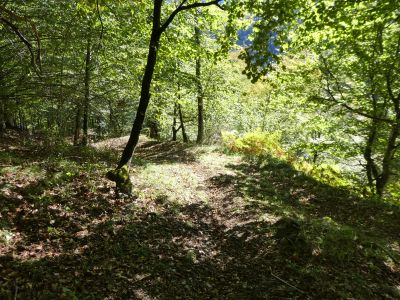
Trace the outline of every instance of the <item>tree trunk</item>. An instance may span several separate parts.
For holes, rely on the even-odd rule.
[[[376,181],[376,191],[379,196],[382,196],[385,188],[389,180],[391,173],[391,169],[393,160],[397,147],[396,142],[400,134],[400,116],[398,116],[397,121],[392,126],[390,132],[387,146],[384,155],[382,163],[382,170]]]
[[[75,146],[80,144],[79,143],[81,132],[81,128],[82,110],[82,106],[78,98],[77,100],[77,104],[75,120],[75,124],[74,139],[73,143]]]
[[[88,142],[88,121],[89,117],[90,93],[91,68],[91,40],[89,35],[87,42],[87,45],[85,63],[85,91],[83,109],[83,131],[82,144],[83,146],[87,146]]]
[[[148,121],[149,133],[150,138],[155,139],[160,139],[160,127],[159,122],[155,119]]]
[[[160,35],[159,31],[160,27],[162,0],[154,0],[153,20],[153,24],[146,65],[141,87],[141,94],[139,104],[128,142],[124,149],[119,163],[117,169],[119,169],[129,164],[135,148],[138,142],[140,133],[142,128],[146,112],[150,99],[150,89],[157,58],[157,53],[159,45]]]
[[[176,119],[177,113],[177,104],[175,101],[174,105],[173,116],[172,133],[172,141],[176,141],[177,139],[177,133],[179,129],[178,127],[178,129],[176,128],[177,122],[177,117]]]
[[[153,18],[151,36],[150,40],[146,66],[142,80],[140,100],[136,115],[132,128],[129,139],[124,149],[120,160],[116,170],[110,172],[108,178],[116,182],[117,186],[123,184],[124,186],[131,185],[128,168],[135,148],[139,140],[139,136],[144,122],[146,112],[150,99],[150,89],[157,58],[157,54],[161,35],[167,28],[177,14],[181,11],[203,6],[218,5],[219,0],[215,0],[208,2],[202,2],[183,5],[188,1],[182,1],[180,5],[173,11],[161,26],[161,13],[163,0],[153,0]]]
[[[6,115],[5,106],[5,102],[6,101],[2,100],[0,102],[0,132],[1,132],[6,129]]]
[[[375,186],[374,182],[378,177],[378,170],[372,154],[373,152],[373,146],[375,142],[377,130],[377,126],[376,121],[372,121],[372,122],[365,147],[363,155],[365,160],[366,160],[366,170],[369,188],[370,187],[373,191]]]
[[[188,136],[187,136],[184,124],[183,114],[182,111],[181,106],[182,105],[178,104],[178,110],[179,114],[180,122],[181,125],[180,125],[182,132],[182,136],[184,143],[188,143],[189,141]]]
[[[112,101],[109,98],[108,100],[109,116],[109,118],[108,131],[111,136],[114,137],[118,136],[120,133],[119,127],[116,115],[115,114]]]
[[[199,144],[202,144],[204,139],[204,119],[203,114],[204,116],[203,109],[204,111],[203,87],[201,81],[201,60],[200,55],[199,53],[196,59],[196,75],[197,93],[198,115],[198,127],[197,138],[196,142]],[[195,41],[198,47],[198,52],[200,52],[200,31],[198,27],[195,27]]]

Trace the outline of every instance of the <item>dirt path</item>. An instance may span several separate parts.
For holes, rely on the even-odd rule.
[[[308,178],[299,176],[296,171],[285,165],[272,165],[263,172],[256,166],[236,156],[228,156],[213,148],[187,148],[175,143],[159,144],[144,143],[138,152],[138,156],[158,164],[145,167],[143,171],[150,170],[142,179],[143,172],[135,174],[148,186],[152,192],[158,189],[158,196],[166,200],[178,203],[179,208],[175,218],[189,224],[194,232],[182,240],[182,247],[192,258],[194,264],[187,277],[193,287],[202,279],[198,277],[198,266],[202,263],[215,270],[208,283],[201,284],[202,288],[190,297],[208,298],[233,299],[285,299],[319,297],[332,298],[332,288],[338,289],[336,297],[348,293],[373,298],[380,288],[364,285],[346,287],[345,282],[354,278],[363,270],[367,258],[353,250],[357,243],[371,246],[370,242],[351,242],[359,233],[346,237],[346,226],[354,226],[369,235],[384,234],[394,251],[398,251],[398,225],[395,218],[387,219],[387,213],[394,214],[392,208],[381,205],[376,206],[360,202],[350,202],[353,196],[347,192],[322,185]],[[301,224],[300,234],[292,241],[289,232],[278,238],[279,229],[276,223],[288,217],[300,218],[296,224]],[[399,267],[389,258],[390,271],[381,269],[376,273],[367,270],[366,282],[384,274],[393,282],[399,283]],[[384,298],[396,298],[398,287],[387,288]],[[343,229],[324,229],[324,220],[332,220],[332,226]],[[326,239],[321,245],[313,244],[312,238]],[[377,219],[364,218],[369,214],[381,214]],[[320,257],[319,251],[330,252],[324,259]],[[211,293],[207,286],[215,288],[215,294]],[[328,235],[322,231],[328,230]]]
[[[16,138],[13,150],[5,147],[1,153],[3,168],[0,173],[0,299],[265,299],[396,299],[400,283],[400,270],[395,261],[399,252],[400,210],[385,203],[360,201],[348,192],[320,184],[311,178],[300,175],[288,165],[271,161],[261,166],[236,156],[225,155],[216,147],[195,147],[172,142],[141,141],[131,167],[135,197],[115,198],[112,183],[104,179],[105,172],[114,165],[127,138],[112,139],[85,150],[74,147],[21,149]],[[279,220],[293,220],[294,228],[279,228]],[[2,144],[10,145],[8,139]]]
[[[154,199],[153,212],[158,215],[168,214],[174,210],[174,219],[190,227],[190,234],[181,235],[177,232],[172,233],[174,243],[184,251],[188,264],[180,271],[191,291],[181,298],[200,299],[213,298],[218,299],[267,299],[271,289],[282,288],[282,282],[278,283],[269,275],[271,266],[267,261],[260,263],[261,253],[266,252],[261,247],[272,241],[268,234],[255,235],[253,229],[271,223],[259,222],[257,212],[245,212],[246,202],[235,184],[236,172],[232,170],[244,161],[239,157],[226,155],[214,148],[196,147],[187,148],[176,143],[153,144],[149,142],[141,145],[137,152],[138,157],[151,162],[133,173],[136,183],[136,193],[144,192],[142,200],[140,196],[137,202],[148,208],[152,206],[147,199]]]

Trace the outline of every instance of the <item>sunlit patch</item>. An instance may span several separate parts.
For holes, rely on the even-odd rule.
[[[24,261],[37,261],[44,258],[52,257],[52,258],[61,256],[61,255],[65,254],[63,250],[56,248],[52,246],[47,243],[41,242],[37,243],[35,243],[27,245],[21,246],[19,251],[13,253],[13,257],[16,259]]]
[[[263,213],[259,218],[260,221],[267,222],[270,224],[275,224],[281,217],[278,216],[274,214],[270,213]]]
[[[316,247],[312,249],[312,255],[315,256],[320,256],[322,252],[320,248],[318,247]]]
[[[153,298],[148,295],[143,289],[136,289],[135,291],[134,289],[134,294],[136,298],[136,299],[143,300],[152,300]]]
[[[14,232],[10,230],[4,229],[0,229],[0,248],[2,244],[6,247],[17,242],[19,238],[19,233]],[[1,213],[0,216],[1,218]]]
[[[303,204],[304,205],[308,205],[310,204],[310,200],[313,199],[307,196],[303,196],[298,199],[299,203]]]
[[[200,177],[192,172],[182,164],[166,164],[160,165],[150,164],[141,171],[137,173],[135,177],[136,184],[135,189],[139,197],[151,198],[158,201],[162,198],[164,203],[167,199],[172,202],[184,203],[188,204],[200,201],[207,201],[207,194],[202,186]]]

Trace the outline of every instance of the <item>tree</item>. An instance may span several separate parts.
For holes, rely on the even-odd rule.
[[[204,139],[204,99],[203,88],[201,78],[201,56],[197,54],[196,61],[196,81],[197,91],[198,121],[198,127],[197,138],[196,140],[197,144],[202,144]],[[200,48],[201,44],[200,40],[201,36],[200,30],[198,26],[195,26],[194,30],[195,40],[197,47]]]
[[[318,98],[326,103],[339,107],[343,113],[357,120],[360,135],[364,136],[362,154],[365,160],[365,169],[369,187],[377,195],[382,196],[387,185],[393,174],[392,167],[398,157],[398,151],[400,143],[400,37],[395,33],[400,30],[398,11],[400,4],[394,1],[381,5],[376,1],[365,1],[352,5],[342,5],[339,12],[337,7],[330,6],[321,1],[319,9],[329,11],[328,16],[322,13],[321,20],[329,24],[328,28],[315,32],[320,36],[321,45],[323,40],[330,40],[329,46],[323,45],[317,48],[320,58],[320,66],[323,76],[325,97]],[[339,20],[339,27],[333,31],[332,16]]]
[[[142,80],[140,99],[136,115],[132,128],[129,139],[123,151],[120,161],[114,174],[120,174],[119,169],[127,169],[134,151],[139,139],[140,134],[145,117],[146,112],[150,99],[150,89],[156,63],[158,50],[160,43],[161,36],[172,22],[177,14],[183,11],[193,9],[199,7],[204,7],[214,5],[219,5],[220,0],[216,0],[208,2],[198,2],[190,4],[187,4],[188,0],[183,0],[178,6],[167,18],[163,23],[161,22],[163,0],[154,0],[153,13],[152,28],[147,57],[147,61]],[[118,184],[126,185],[130,179],[129,178],[118,178],[121,180],[113,180]]]
[[[89,134],[108,133],[115,136],[126,133],[130,128],[125,125],[135,106],[142,65],[142,52],[145,46],[145,36],[149,29],[145,16],[148,6],[141,2],[129,3],[101,0],[97,1],[75,0],[50,1],[6,1],[8,10],[16,12],[21,16],[29,16],[29,23],[24,20],[13,21],[31,44],[36,55],[37,50],[35,32],[30,27],[30,22],[34,23],[40,36],[41,68],[40,77],[36,75],[31,64],[29,49],[25,45],[11,29],[0,22],[0,93],[1,101],[0,117],[2,126],[22,127],[33,132],[42,132],[51,137],[59,139],[75,135],[75,144],[81,144]]]
[[[398,158],[400,126],[399,118],[400,84],[399,62],[400,40],[397,33],[399,29],[399,12],[400,4],[396,1],[385,1],[370,0],[353,2],[343,1],[288,1],[284,10],[277,14],[276,18],[269,18],[272,8],[263,6],[260,0],[249,6],[259,18],[254,24],[254,43],[241,55],[247,62],[246,74],[254,79],[262,78],[277,62],[282,60],[283,55],[312,47],[316,56],[320,58],[321,81],[322,93],[314,95],[313,99],[333,107],[346,123],[358,128],[357,137],[362,136],[364,145],[361,153],[366,162],[365,167],[368,183],[372,191],[381,196],[393,173],[393,165]],[[269,43],[264,42],[266,36]],[[303,8],[298,5],[303,2]]]

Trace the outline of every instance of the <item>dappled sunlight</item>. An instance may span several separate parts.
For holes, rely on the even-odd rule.
[[[205,186],[201,183],[201,179],[198,175],[194,174],[182,164],[164,164],[160,165],[150,164],[145,167],[135,172],[133,176],[135,185],[134,191],[142,198],[152,198],[162,202],[162,197],[165,195],[171,201],[176,201],[179,203],[185,203],[189,204],[193,202],[202,201],[207,201],[208,197],[205,191]]]
[[[106,1],[92,0],[0,1],[0,299],[15,300],[219,299],[223,300],[292,299],[400,299],[400,83],[399,1],[202,0]]]
[[[395,259],[399,252],[397,240],[398,212],[395,208],[358,199],[345,190],[321,184],[282,163],[264,161],[261,166],[236,156],[222,154],[212,147],[175,147],[193,155],[193,161],[183,161],[168,150],[171,144],[147,141],[140,146],[138,153],[141,164],[133,165],[131,171],[134,187],[134,195],[130,197],[116,197],[111,183],[103,177],[111,160],[95,165],[79,164],[68,148],[48,166],[39,172],[23,175],[32,179],[28,184],[10,186],[6,202],[2,202],[0,276],[7,279],[0,281],[2,288],[12,293],[17,278],[20,297],[31,298],[58,295],[79,295],[89,298],[95,288],[97,297],[107,298],[172,299],[178,297],[186,299],[204,298],[255,299],[270,295],[289,298],[299,297],[302,293],[330,297],[333,286],[351,293],[354,286],[344,286],[356,273],[361,282],[374,280],[377,289],[357,290],[358,295],[374,296],[380,287],[392,284],[400,272]],[[111,149],[105,150],[98,149],[88,153],[90,158],[97,154],[112,159]],[[7,178],[18,181],[13,175],[22,169],[13,168],[2,174]],[[162,164],[155,163],[162,157]]]

